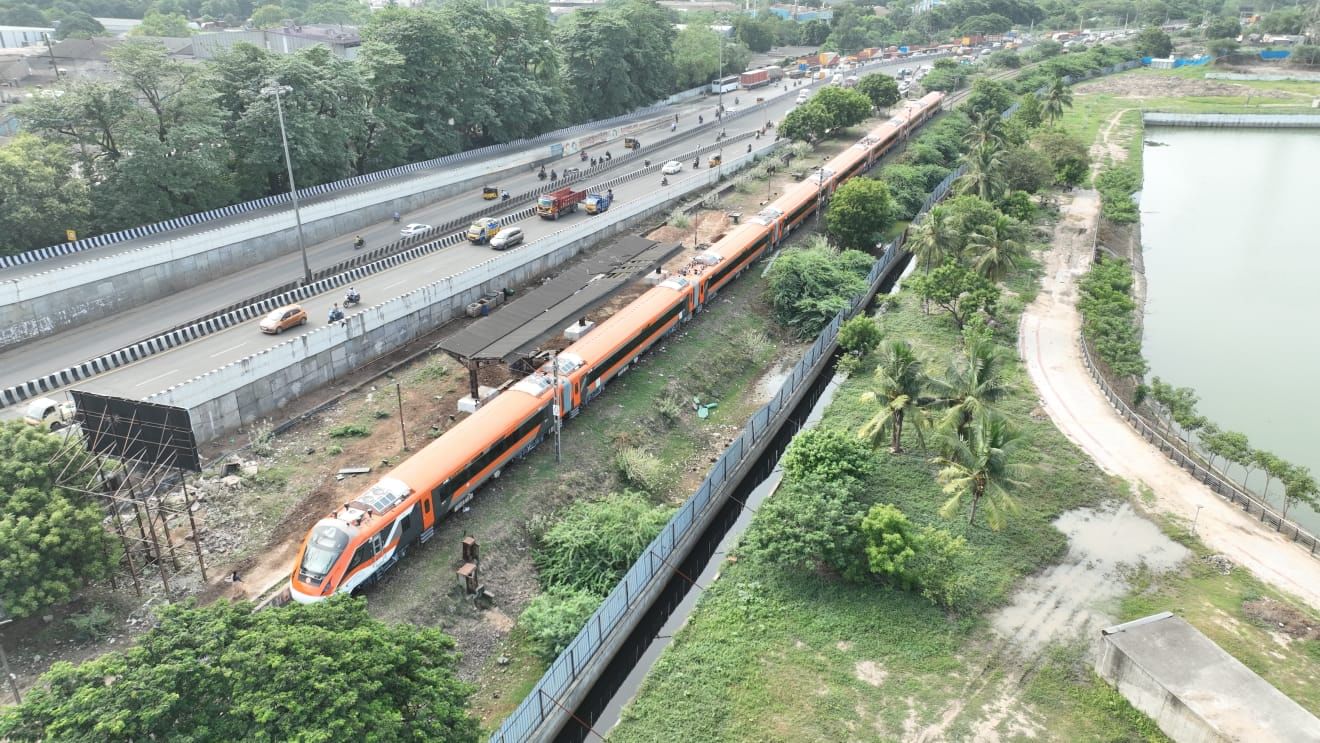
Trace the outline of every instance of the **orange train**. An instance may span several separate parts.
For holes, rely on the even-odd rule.
[[[468,502],[480,486],[514,460],[528,453],[553,429],[555,413],[571,418],[612,379],[622,373],[642,354],[711,301],[723,287],[810,217],[840,182],[870,168],[884,153],[940,109],[944,94],[932,92],[880,126],[804,180],[792,186],[757,215],[696,256],[686,268],[643,294],[531,375],[516,383],[311,528],[299,552],[289,581],[292,599],[308,604],[338,592],[350,592],[377,578],[416,545],[430,540],[439,521]],[[552,365],[558,364],[558,390]]]

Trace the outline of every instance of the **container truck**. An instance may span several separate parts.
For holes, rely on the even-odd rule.
[[[537,209],[538,215],[545,219],[557,220],[562,214],[576,211],[578,204],[584,200],[587,194],[586,190],[576,191],[570,187],[566,187],[541,196],[538,200]]]
[[[748,71],[741,73],[739,82],[742,87],[746,89],[752,89],[769,84],[769,71],[764,69],[757,69]]]

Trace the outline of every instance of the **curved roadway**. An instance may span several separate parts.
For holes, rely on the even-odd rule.
[[[17,384],[120,348],[139,340],[301,274],[301,259],[296,252],[141,307],[20,346],[0,355],[0,387]],[[261,334],[253,321],[106,373],[79,384],[80,388],[137,399],[280,342],[306,328],[293,329],[278,337]],[[382,272],[357,283],[366,307],[432,282],[433,277],[451,274],[491,257],[490,248],[462,243]],[[725,106],[732,106],[736,96],[744,108],[760,94],[772,100],[765,113],[732,120],[726,128],[730,136],[758,128],[767,119],[780,120],[792,107],[798,91],[807,86],[793,87],[790,80],[788,93],[779,87],[725,94]],[[663,162],[699,146],[713,143],[714,131],[684,136],[684,128],[695,126],[697,115],[712,115],[714,101],[707,99],[680,114],[679,130],[669,141],[645,147],[652,162]],[[450,198],[401,216],[401,222],[440,223],[487,205],[476,192]],[[352,255],[351,234],[307,248],[313,270],[339,262]],[[556,222],[533,217],[521,223],[529,242],[588,216],[581,212]],[[311,317],[307,329],[324,323],[331,303],[342,299],[342,291],[334,291],[302,302]],[[639,197],[659,187],[658,177],[646,177],[615,187],[615,196],[621,201]],[[388,220],[361,231],[369,248],[397,239],[399,227]],[[497,184],[513,192],[525,191],[540,183],[531,170]],[[602,182],[642,167],[634,162],[597,175],[591,182]],[[912,59],[868,67],[866,71],[890,71],[920,62]],[[672,135],[656,130],[649,139]],[[607,148],[623,153],[621,145]]]

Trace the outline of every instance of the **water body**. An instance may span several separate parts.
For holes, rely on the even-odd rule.
[[[1144,350],[1153,374],[1174,385],[1193,387],[1200,395],[1199,411],[1223,427],[1246,433],[1253,445],[1307,467],[1320,478],[1320,177],[1320,131],[1292,130],[1148,128],[1145,138],[1168,146],[1145,147],[1141,223],[1147,281]],[[1313,532],[1320,531],[1320,514],[1299,507],[1289,514]],[[1271,502],[1282,489],[1277,482],[1271,486]],[[1251,482],[1259,491],[1264,479],[1257,475]]]

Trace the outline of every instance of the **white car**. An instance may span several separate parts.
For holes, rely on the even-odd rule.
[[[410,223],[401,230],[401,236],[405,237],[409,237],[420,234],[432,228],[431,225],[419,223]]]
[[[810,92],[807,90],[803,90],[799,92],[796,101],[797,104],[802,104],[809,100],[810,96]]]
[[[662,167],[662,173],[667,175],[680,173],[684,165],[678,161],[668,161]]]
[[[524,238],[524,234],[520,228],[516,227],[503,227],[490,241],[490,247],[496,250],[504,250],[514,246],[523,242]]]

